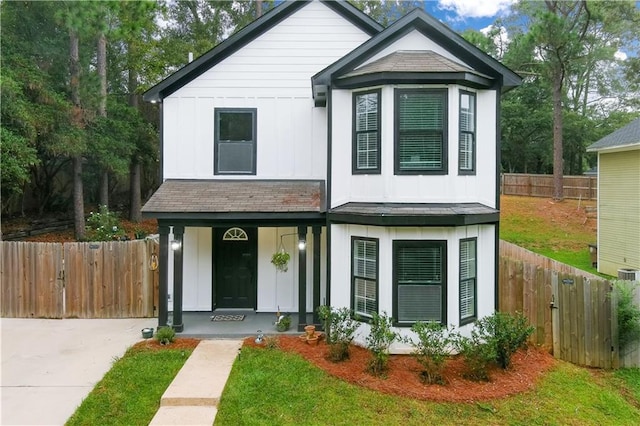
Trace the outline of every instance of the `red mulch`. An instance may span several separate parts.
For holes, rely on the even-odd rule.
[[[530,390],[545,373],[555,365],[555,359],[548,353],[538,348],[530,348],[520,351],[513,356],[511,369],[504,371],[496,367],[490,372],[491,382],[474,382],[462,378],[463,362],[461,357],[452,357],[447,361],[444,374],[446,385],[425,385],[420,379],[421,367],[413,357],[408,355],[392,355],[385,378],[374,377],[365,371],[370,354],[365,348],[352,345],[350,351],[350,359],[336,364],[327,359],[328,347],[324,341],[315,346],[310,346],[296,336],[278,336],[279,346],[282,350],[299,354],[329,374],[351,383],[384,393],[424,400],[440,402],[474,402],[501,398]],[[244,340],[246,346],[257,346],[251,337]]]
[[[154,351],[168,349],[193,349],[197,346],[201,339],[191,338],[177,338],[171,343],[167,345],[161,345],[157,339],[153,338],[150,338],[140,341],[133,345],[133,349],[138,350],[144,349],[145,350],[150,350]]]

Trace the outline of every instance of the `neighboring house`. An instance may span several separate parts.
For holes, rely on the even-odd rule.
[[[346,2],[317,1],[284,2],[145,93],[145,100],[161,103],[163,183],[142,210],[145,216],[158,218],[160,233],[160,326],[167,322],[166,294],[172,290],[174,327],[182,331],[182,311],[209,311],[221,308],[248,308],[260,312],[297,311],[301,328],[320,304],[351,308],[364,318],[386,311],[404,333],[417,319],[461,326],[494,312],[496,303],[499,206],[499,113],[501,93],[520,84],[520,77],[421,10],[412,11],[386,29]],[[292,256],[287,272],[279,272],[269,261],[283,246]],[[170,239],[182,244],[182,249],[169,250]]]
[[[597,263],[599,272],[618,277],[618,269],[640,270],[640,117],[634,121],[589,146],[586,150],[598,153],[598,258]]]

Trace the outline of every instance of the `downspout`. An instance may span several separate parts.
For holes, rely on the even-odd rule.
[[[330,83],[327,87],[327,169],[326,192],[326,257],[326,296],[323,304],[327,306],[331,306],[331,224],[329,218],[329,212],[331,208],[332,182],[332,89]]]

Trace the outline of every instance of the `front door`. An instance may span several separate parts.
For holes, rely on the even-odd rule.
[[[214,259],[215,271],[214,284],[215,304],[216,308],[256,308],[257,286],[257,228],[242,228],[234,227],[232,228],[215,230],[216,236],[214,245]]]

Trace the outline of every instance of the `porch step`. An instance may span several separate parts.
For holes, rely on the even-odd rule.
[[[155,425],[173,425],[212,424],[216,414],[219,401],[232,367],[234,361],[242,345],[242,340],[202,340],[198,345],[161,398],[160,407],[150,424]]]

